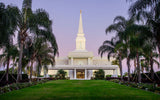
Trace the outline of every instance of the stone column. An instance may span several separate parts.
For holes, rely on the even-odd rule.
[[[88,58],[88,65],[90,65],[90,58]]]
[[[70,70],[68,70],[68,77],[70,77]]]
[[[93,70],[90,70],[90,80],[93,75]]]
[[[117,77],[118,73],[117,69],[114,69],[113,72],[113,76],[116,77]]]
[[[76,79],[76,69],[74,69],[74,79]]]
[[[73,57],[71,57],[71,65],[73,65]]]
[[[115,71],[116,75],[117,78],[118,76],[118,67]]]
[[[85,79],[87,79],[87,69],[85,69]]]
[[[70,79],[71,79],[75,78],[73,77],[74,73],[73,74],[74,71],[73,70],[69,70],[69,75]]]

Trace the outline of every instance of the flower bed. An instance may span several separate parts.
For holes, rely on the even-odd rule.
[[[1,94],[15,90],[17,90],[28,87],[35,85],[44,83],[50,80],[46,79],[43,79],[43,80],[31,82],[32,83],[27,82],[23,83],[14,83],[9,85],[3,86],[5,87],[0,87],[0,94]]]
[[[153,84],[150,83],[139,83],[131,82],[121,81],[118,79],[113,79],[109,80],[109,81],[121,84],[122,85],[124,85],[136,88],[143,89],[144,90],[153,92],[158,93],[160,94],[160,87],[156,84],[151,83]]]

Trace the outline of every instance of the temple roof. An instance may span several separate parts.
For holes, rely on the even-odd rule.
[[[76,58],[86,58],[93,57],[93,53],[91,52],[86,51],[88,50],[74,50],[76,51],[69,52],[68,57],[71,58],[71,57]]]
[[[118,69],[119,68],[118,65],[56,65],[53,67],[49,67],[49,70],[57,70],[62,69],[66,70],[79,69],[84,69],[97,70],[99,69],[108,70]]]

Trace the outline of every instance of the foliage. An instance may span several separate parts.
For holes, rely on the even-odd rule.
[[[100,69],[99,70],[94,72],[95,76],[95,79],[98,80],[103,80],[104,78],[105,73],[104,70]]]
[[[119,80],[119,79],[112,79],[108,81],[114,82],[117,83],[121,82]]]
[[[127,77],[128,75],[128,73],[126,71],[123,76],[123,77]]]
[[[106,77],[111,77],[113,75],[106,75]]]
[[[58,70],[58,71],[55,77],[59,79],[67,79],[65,77],[67,73],[62,69]]]
[[[5,86],[0,88],[0,94],[1,94],[15,90],[17,90],[28,87],[35,85],[44,83],[48,81],[49,80],[45,79],[43,80],[37,81],[30,83],[31,82],[21,83],[15,83],[8,85]]]
[[[11,84],[17,81],[15,80],[17,76],[17,74],[9,74],[8,77],[9,81],[7,82],[5,78],[6,75],[5,75],[0,83],[0,86],[3,86],[7,84]],[[24,82],[28,82],[28,75],[26,74],[22,74],[22,75],[23,80],[20,81]],[[0,73],[0,77],[1,77],[5,74],[3,72],[1,75]]]
[[[111,79],[113,80],[109,80],[109,81],[117,83],[128,86],[136,88],[143,89],[148,91],[157,92],[155,93],[160,93],[160,88],[155,86],[155,84],[141,83],[128,82],[122,81],[121,82],[117,79]]]

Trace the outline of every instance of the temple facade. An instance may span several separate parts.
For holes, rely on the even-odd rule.
[[[117,77],[118,74],[119,76],[119,67],[116,65],[112,65],[111,62],[113,59],[112,57],[110,61],[108,61],[107,57],[102,57],[104,58],[98,57],[94,57],[93,53],[86,50],[86,40],[85,35],[83,31],[82,17],[82,13],[80,10],[80,13],[79,26],[77,35],[76,40],[76,49],[74,51],[70,52],[69,53],[67,57],[59,57],[55,59],[56,61],[56,65],[53,67],[49,67],[48,72],[49,75],[56,75],[57,71],[57,70],[62,69],[66,71],[67,72],[67,76],[71,79],[91,79],[91,77],[94,77],[94,71],[101,69],[103,69],[105,71],[105,75],[111,75],[115,77]]]

